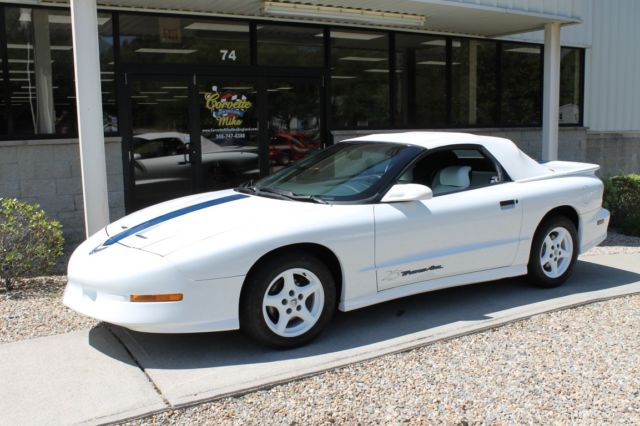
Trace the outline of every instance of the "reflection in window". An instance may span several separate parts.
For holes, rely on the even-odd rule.
[[[502,100],[501,104],[502,124],[507,125],[541,125],[541,107],[542,51],[541,46],[516,43],[503,43],[501,61],[502,67]]]
[[[257,39],[258,65],[277,66],[320,67],[324,65],[324,45],[323,30],[315,28],[307,28],[296,26],[270,25],[257,25]]]
[[[560,100],[560,109],[559,124],[579,124],[581,115],[580,106],[582,105],[581,94],[582,81],[581,77],[582,63],[582,49],[562,48],[561,53]]]
[[[72,135],[77,133],[73,53],[72,46],[70,15],[67,11],[10,7],[5,9],[5,19],[7,39],[7,51],[9,74],[10,108],[8,128],[0,128],[0,132],[30,135],[35,134],[49,134]],[[99,30],[101,35],[100,44],[103,69],[113,69],[113,51],[105,47],[112,43],[110,15],[100,14],[98,18]],[[113,106],[105,109],[115,118],[115,96],[110,99]],[[114,93],[114,84],[104,85],[102,90]],[[113,74],[109,80],[113,82]]]
[[[331,30],[331,101],[333,113],[334,126],[338,128],[353,127],[380,127],[389,125],[389,89],[388,38],[386,34],[335,30]]]
[[[496,121],[496,43],[492,41],[486,41],[463,39],[453,39],[452,44],[452,125],[457,126],[481,126],[494,125]]]
[[[268,106],[269,150],[270,174],[293,161],[299,160],[321,148],[320,103],[321,96],[320,85],[314,81],[296,80],[275,81],[268,84],[266,101]]]
[[[120,29],[121,57],[124,62],[139,63],[205,63],[209,65],[236,65],[249,63],[249,25],[245,23],[200,19],[143,15],[129,15],[121,14],[120,19]]]
[[[113,29],[111,15],[103,14],[98,14],[98,20],[99,26],[98,30],[101,76],[101,83],[103,107],[103,118],[104,132],[108,134],[118,132],[116,96],[115,68],[114,63],[114,48]]]
[[[8,133],[7,125],[8,123],[8,111],[6,103],[5,94],[4,66],[2,58],[0,58],[0,136]]]
[[[446,118],[446,39],[426,36],[419,36],[400,34],[396,36],[396,62],[397,66],[396,79],[398,94],[397,116],[399,125],[415,125],[427,127],[445,126]]]

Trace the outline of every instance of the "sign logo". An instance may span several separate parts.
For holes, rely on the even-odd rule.
[[[245,114],[253,107],[253,103],[243,94],[235,94],[231,91],[219,92],[217,86],[212,86],[212,91],[204,93],[205,106],[210,112],[219,127],[235,127],[242,126]]]
[[[404,277],[405,276],[418,274],[435,270],[442,269],[443,269],[442,265],[431,265],[431,266],[424,268],[413,270],[401,271],[401,275]]]

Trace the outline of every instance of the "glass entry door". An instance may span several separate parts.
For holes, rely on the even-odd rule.
[[[189,84],[184,80],[162,79],[131,79],[130,84],[130,112],[129,165],[130,185],[129,190],[133,195],[130,210],[136,210],[165,200],[192,193],[193,189],[194,166],[189,129],[190,122],[189,111]]]
[[[255,81],[239,81],[228,79],[200,77],[198,87],[197,102],[199,106],[199,126],[201,138],[201,169],[200,173],[201,188],[206,191],[210,191],[234,187],[245,182],[259,178],[260,174],[258,87]]]
[[[131,212],[153,204],[193,193],[231,188],[274,172],[306,156],[322,147],[322,92],[320,79],[300,78],[234,78],[203,75],[171,78],[159,76],[129,75],[126,84],[122,128],[128,180],[127,193],[127,211]]]

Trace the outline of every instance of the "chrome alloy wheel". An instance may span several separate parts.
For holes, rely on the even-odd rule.
[[[540,254],[540,263],[543,273],[550,278],[556,278],[564,274],[571,264],[573,256],[573,240],[569,232],[563,227],[555,227],[546,236],[541,247]]]
[[[263,299],[262,308],[263,315],[266,325],[276,334],[283,337],[295,337],[303,334],[310,330],[318,321],[322,313],[324,305],[324,291],[320,279],[312,272],[303,268],[292,268],[284,271],[275,277],[268,286]]]

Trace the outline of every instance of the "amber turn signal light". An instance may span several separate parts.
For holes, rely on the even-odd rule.
[[[168,294],[146,295],[134,294],[130,295],[130,302],[172,302],[179,301],[183,300],[183,293],[177,293],[175,294]]]

